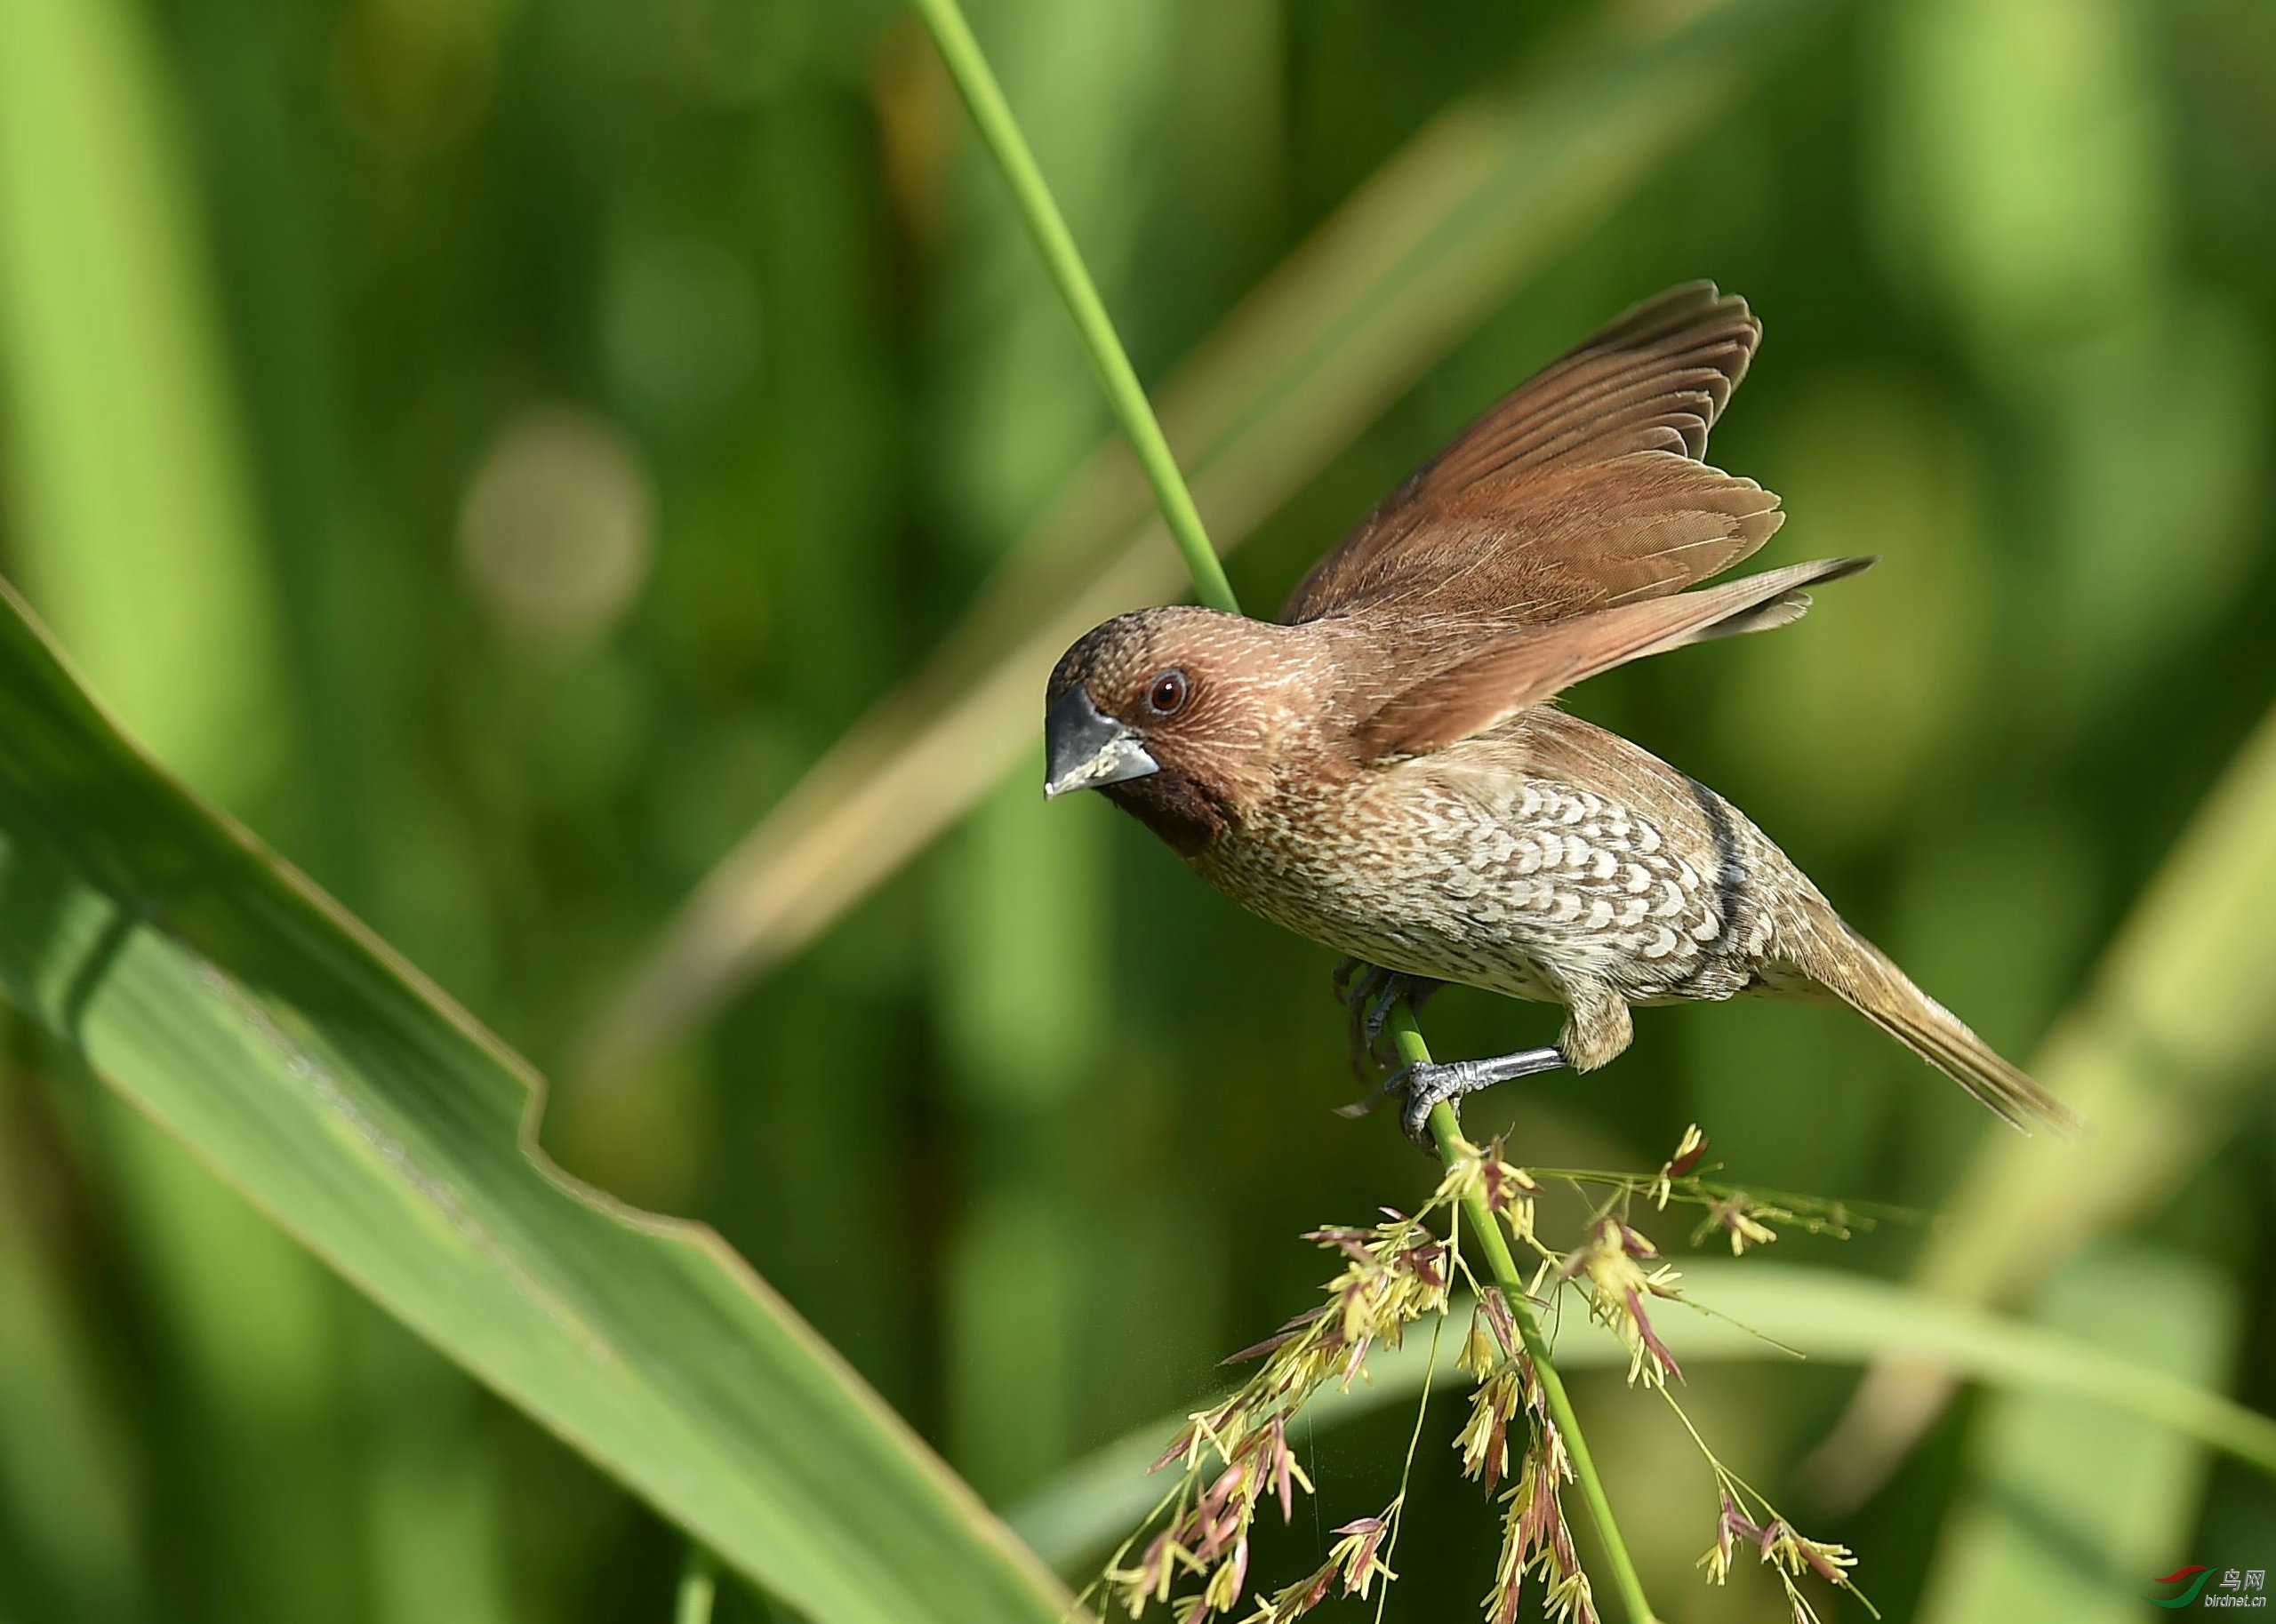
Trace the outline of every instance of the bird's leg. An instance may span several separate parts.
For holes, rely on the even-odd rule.
[[[1362,1043],[1362,1013],[1372,980],[1384,973],[1379,968],[1352,956],[1340,957],[1331,975],[1334,997],[1346,1007],[1348,1015],[1347,1045],[1355,1071],[1358,1071],[1364,1050]]]
[[[1552,1069],[1570,1063],[1561,1048],[1545,1047],[1472,1060],[1411,1063],[1393,1070],[1375,1092],[1339,1110],[1348,1116],[1364,1116],[1383,1095],[1402,1094],[1401,1124],[1408,1138],[1427,1149],[1431,1145],[1425,1121],[1433,1107],[1502,1082]],[[1350,1015],[1349,1039],[1353,1068],[1364,1075],[1364,1062],[1373,1058],[1391,1066],[1397,1055],[1384,1053],[1383,1045],[1390,1012],[1402,1000],[1414,1012],[1446,982],[1392,971],[1348,955],[1334,967],[1334,986]]]
[[[1355,1075],[1366,1076],[1366,1061],[1373,1058],[1388,1066],[1393,1059],[1382,1051],[1390,1011],[1403,1000],[1416,1012],[1443,983],[1433,979],[1397,972],[1348,955],[1338,962],[1332,978],[1337,997],[1346,1005],[1349,1015],[1348,1046]]]
[[[1403,1093],[1401,1124],[1410,1140],[1427,1149],[1431,1148],[1425,1121],[1433,1107],[1502,1082],[1569,1066],[1585,1071],[1604,1065],[1624,1051],[1632,1039],[1633,1025],[1628,1004],[1617,993],[1596,981],[1576,979],[1565,982],[1559,989],[1567,1009],[1567,1019],[1557,1046],[1519,1051],[1498,1057],[1453,1062],[1414,1062],[1387,1077],[1383,1090]]]
[[[1519,1051],[1498,1057],[1447,1062],[1419,1061],[1406,1066],[1385,1079],[1383,1092],[1402,1093],[1401,1124],[1409,1140],[1427,1149],[1432,1145],[1426,1121],[1432,1108],[1503,1082],[1555,1069],[1569,1064],[1564,1052],[1556,1046]]]

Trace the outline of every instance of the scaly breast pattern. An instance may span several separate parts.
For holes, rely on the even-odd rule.
[[[1544,776],[1437,772],[1412,763],[1407,768],[1275,797],[1260,814],[1194,861],[1204,876],[1254,912],[1334,948],[1399,971],[1471,984],[1519,997],[1559,999],[1559,988],[1591,979],[1632,1002],[1727,997],[1745,986],[1770,945],[1774,926],[1751,895],[1755,869],[1775,849],[1737,812],[1703,788],[1695,818],[1647,817],[1607,796]]]

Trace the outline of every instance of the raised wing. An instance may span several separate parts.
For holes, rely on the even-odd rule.
[[[1314,567],[1283,609],[1290,623],[1378,609],[1455,619],[1518,619],[1535,623],[1671,593],[1725,569],[1758,548],[1782,523],[1776,495],[1702,463],[1709,431],[1745,372],[1761,332],[1743,300],[1703,282],[1682,285],[1636,307],[1504,398],[1398,489]]]
[[[1620,664],[1701,641],[1770,628],[1797,620],[1811,604],[1803,588],[1859,572],[1876,561],[1864,556],[1829,559],[1787,566],[1711,588],[1623,604],[1545,625],[1513,627],[1457,662],[1421,678],[1382,704],[1357,731],[1362,755],[1374,760],[1424,755],[1480,732],[1583,679]]]

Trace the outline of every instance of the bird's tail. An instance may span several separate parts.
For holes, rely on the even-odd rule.
[[[2027,1134],[2041,1124],[2067,1138],[2082,1131],[2082,1119],[2028,1075],[2004,1059],[1954,1015],[1919,988],[1890,958],[1835,916],[1809,934],[1807,948],[1794,956],[1811,979],[1952,1079],[2002,1118]]]

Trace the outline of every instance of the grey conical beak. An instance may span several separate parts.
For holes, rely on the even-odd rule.
[[[1099,711],[1085,687],[1079,684],[1065,692],[1047,710],[1046,725],[1046,796],[1047,799],[1072,790],[1099,787],[1140,778],[1159,771],[1158,764],[1142,745],[1137,730]]]

